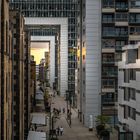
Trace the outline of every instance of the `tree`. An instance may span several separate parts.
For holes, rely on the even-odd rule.
[[[96,118],[96,120],[97,124],[104,125],[104,128],[109,121],[110,121],[110,117],[101,115],[98,115]]]

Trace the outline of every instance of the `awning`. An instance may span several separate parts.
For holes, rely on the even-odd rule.
[[[29,134],[27,140],[46,140],[46,133],[44,132],[39,132],[33,131],[29,131]]]
[[[46,125],[46,114],[42,114],[38,113],[40,114],[34,114],[32,115],[32,119],[31,123],[33,124],[42,125]]]

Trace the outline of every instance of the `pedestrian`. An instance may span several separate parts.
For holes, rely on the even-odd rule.
[[[37,127],[35,123],[35,132],[37,129]]]
[[[62,126],[60,128],[60,135],[62,136],[64,130]]]
[[[61,108],[59,108],[59,113],[61,113]]]
[[[63,108],[63,113],[65,113],[65,108]]]
[[[59,125],[56,129],[56,133],[58,137],[60,133],[60,130]]]

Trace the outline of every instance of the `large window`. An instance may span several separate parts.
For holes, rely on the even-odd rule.
[[[109,8],[113,8],[114,6],[114,1],[112,0],[102,0],[102,4],[103,8],[107,8],[108,7]]]
[[[130,17],[129,21],[131,22],[129,23],[140,23],[140,14],[130,14],[130,16],[128,17]]]
[[[133,8],[140,8],[140,0],[130,0],[130,7]]]

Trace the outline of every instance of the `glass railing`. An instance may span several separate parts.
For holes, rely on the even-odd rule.
[[[115,9],[116,8],[118,10],[128,10],[128,5],[126,4],[116,3]]]
[[[105,71],[107,72],[102,72],[102,76],[114,77],[117,76],[118,73],[114,71]]]
[[[119,22],[127,22],[128,20],[128,18],[127,17],[123,18],[125,17],[119,17],[121,18],[116,18],[116,21]]]
[[[128,36],[128,32],[126,31],[122,32],[116,32],[116,36],[119,36],[124,37]]]
[[[115,48],[115,44],[114,46],[112,45],[113,46],[106,45],[102,46],[103,49],[107,48],[105,49],[111,49]]]
[[[106,104],[114,103],[114,99],[110,98],[104,98],[103,96],[102,101],[103,102],[101,103]]]
[[[130,35],[140,35],[140,31],[136,31],[132,32],[130,30]]]
[[[133,4],[130,2],[130,8],[140,8],[140,3],[139,5]]]
[[[119,51],[123,49],[121,48],[124,47],[120,45],[116,45],[115,48],[115,50]]]
[[[103,3],[102,8],[114,8],[116,7],[112,4],[104,4]]]
[[[115,62],[114,58],[110,58],[108,59],[103,58],[102,63],[105,64],[114,64]]]
[[[114,18],[103,18],[102,21],[104,23],[114,23]]]
[[[128,31],[121,32],[117,32],[116,30],[116,32],[112,31],[105,31],[104,33],[104,30],[102,35],[105,37],[118,37],[119,36],[124,37],[128,36]]]
[[[115,32],[113,31],[103,31],[103,36],[109,36],[111,37],[115,36]]]
[[[140,18],[132,18],[128,20],[130,21],[128,22],[133,23],[140,23]]]

